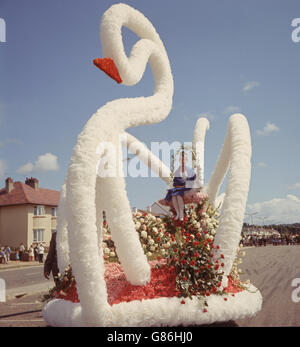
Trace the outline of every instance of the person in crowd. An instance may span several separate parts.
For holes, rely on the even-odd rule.
[[[48,253],[44,266],[44,277],[49,280],[50,273],[52,272],[52,274],[55,284],[56,282],[56,276],[57,276],[59,272],[57,259],[56,242],[56,232],[53,232],[51,239]]]
[[[38,245],[36,242],[34,245],[34,259],[35,261],[39,261]]]
[[[7,261],[4,249],[2,246],[0,249],[0,263],[3,264],[7,264]]]
[[[44,252],[44,248],[42,243],[40,243],[38,247],[39,261],[41,263],[43,263]]]
[[[16,264],[17,263],[19,263],[20,259],[19,252],[18,250],[15,255]]]
[[[34,249],[32,244],[29,249],[29,260],[30,262],[34,261]]]
[[[6,246],[5,248],[5,252],[7,263],[11,260],[10,259],[11,250],[9,246]]]
[[[21,243],[19,249],[19,257],[21,261],[23,260],[25,252],[25,247],[23,243]]]

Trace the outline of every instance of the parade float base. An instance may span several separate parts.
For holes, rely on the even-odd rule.
[[[174,269],[166,268],[164,261],[160,262],[161,268],[156,268],[157,261],[150,263],[152,269],[150,282],[144,286],[133,286],[126,279],[120,264],[114,263],[106,263],[105,279],[107,288],[109,309],[104,321],[99,325],[104,326],[128,326],[132,327],[161,326],[184,326],[210,324],[214,323],[240,319],[253,316],[261,309],[262,295],[251,283],[246,291],[235,285],[229,277],[228,285],[223,295],[211,294],[205,298],[208,306],[203,306],[203,301],[193,296],[193,299],[178,297],[175,286],[176,273]],[[82,310],[75,285],[69,289],[66,295],[57,294],[55,299],[48,302],[43,309],[43,316],[48,325],[66,327],[86,325],[82,318]]]

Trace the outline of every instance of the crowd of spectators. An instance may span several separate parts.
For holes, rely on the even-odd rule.
[[[279,235],[275,234],[267,236],[263,235],[243,235],[242,239],[241,240],[241,244],[244,246],[264,246],[271,245],[275,246],[282,245],[295,245],[300,244],[300,234],[289,234]]]
[[[0,246],[0,264],[7,264],[12,260],[17,261],[15,262],[24,261],[28,261],[32,262],[37,261],[41,263],[43,263],[44,259],[43,260],[44,256],[45,248],[43,244],[44,243],[33,243],[27,250],[25,247],[24,243],[21,243],[19,247],[13,251],[9,246]]]

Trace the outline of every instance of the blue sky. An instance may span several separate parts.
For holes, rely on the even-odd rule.
[[[125,0],[124,2],[138,9],[151,20],[166,46],[172,69],[175,85],[173,108],[168,118],[159,124],[132,128],[130,132],[148,145],[153,141],[191,141],[195,123],[200,116],[208,115],[211,125],[206,137],[205,178],[207,182],[213,169],[225,137],[228,119],[231,113],[239,111],[247,117],[251,130],[253,150],[252,165],[252,176],[247,210],[259,212],[257,216],[266,217],[265,222],[300,222],[300,141],[299,136],[300,114],[299,81],[300,44],[292,41],[292,20],[300,17],[300,2],[296,0],[281,1],[275,0],[191,0],[187,1],[177,0]],[[24,180],[25,176],[39,177],[41,186],[59,190],[63,183],[73,147],[82,128],[94,112],[108,101],[123,97],[150,95],[153,91],[153,79],[149,67],[140,83],[133,87],[120,86],[92,65],[92,59],[102,56],[99,35],[99,25],[101,16],[110,5],[120,1],[96,0],[54,0],[50,1],[32,0],[0,0],[0,17],[6,21],[6,43],[0,43],[0,173],[3,187],[6,176],[11,176],[15,180]],[[164,195],[167,187],[158,178],[127,178],[128,195],[133,206],[143,208]],[[127,53],[138,38],[128,30],[123,29]],[[284,213],[280,207],[285,205],[290,207]],[[27,174],[19,169],[26,164]]]

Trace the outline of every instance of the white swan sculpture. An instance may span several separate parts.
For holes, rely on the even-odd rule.
[[[102,211],[105,211],[121,264],[128,280],[133,284],[142,285],[148,282],[150,277],[150,269],[136,232],[122,174],[115,177],[97,177],[96,164],[104,153],[96,153],[100,141],[109,141],[117,149],[119,145],[119,136],[127,128],[139,125],[160,122],[169,114],[172,105],[173,81],[168,58],[163,44],[151,23],[138,11],[125,4],[112,5],[104,14],[101,24],[101,39],[104,56],[111,59],[96,60],[96,64],[119,82],[129,85],[137,83],[141,78],[148,60],[154,73],[155,89],[152,97],[115,100],[100,108],[90,119],[79,136],[73,152],[64,187],[62,187],[58,218],[57,245],[59,268],[64,269],[70,262],[76,279],[80,304],[55,298],[43,307],[43,315],[48,324],[54,326],[134,326],[203,324],[251,316],[261,308],[261,296],[258,290],[255,294],[244,291],[236,294],[234,298],[229,297],[226,306],[221,296],[212,295],[207,299],[210,309],[206,314],[199,310],[197,300],[187,300],[186,305],[182,305],[178,297],[126,302],[109,306],[107,299],[107,290],[104,278],[104,265],[101,245],[102,237]],[[216,203],[219,187],[228,169],[230,173],[220,223],[215,242],[219,244],[225,256],[225,275],[230,271],[239,239],[247,195],[249,187],[251,147],[249,129],[245,117],[241,115],[233,115],[230,120],[226,140],[215,170],[207,188],[212,203]],[[151,152],[141,145],[139,155],[146,163],[150,156],[155,164],[153,168],[167,183],[170,171]],[[122,40],[121,29],[123,24],[142,38],[134,46],[128,59],[125,53]],[[200,157],[204,158],[204,137],[209,125],[207,120],[201,119],[196,126],[194,136],[194,145],[200,141]],[[129,143],[136,141],[134,137],[128,135]],[[223,282],[226,287],[226,275]],[[117,156],[117,163],[122,163]],[[257,289],[250,285],[251,290]]]

